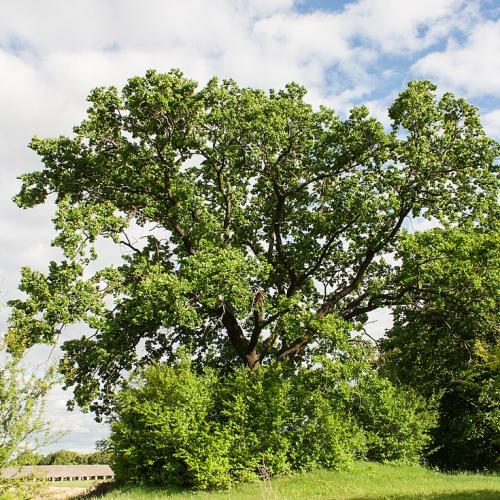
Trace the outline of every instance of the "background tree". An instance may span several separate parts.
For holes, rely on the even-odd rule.
[[[69,450],[61,449],[38,457],[37,464],[40,465],[74,465],[97,464],[109,464],[109,455],[104,451],[98,451],[85,453]]]
[[[22,366],[19,359],[9,357],[4,350],[0,350],[0,383],[0,469],[9,466],[15,466],[28,463],[33,465],[38,456],[35,451],[42,446],[50,443],[57,436],[50,432],[49,423],[44,419],[43,412],[47,393],[52,384],[53,378],[50,372],[41,376],[35,373],[30,375]],[[21,481],[10,480],[0,477],[0,495],[4,494],[9,491],[15,491],[15,498],[32,498],[33,489],[36,485],[25,484]]]
[[[433,464],[450,469],[464,468],[471,469],[494,468],[500,455],[500,374],[498,359],[500,349],[498,325],[499,295],[499,249],[498,231],[493,221],[490,229],[439,229],[407,236],[402,243],[400,254],[402,261],[401,272],[408,290],[403,304],[396,308],[395,324],[381,343],[385,372],[391,379],[413,388],[424,396],[439,395],[439,425],[433,432],[433,442],[429,459]]]
[[[449,93],[437,100],[434,86],[428,82],[411,82],[390,108],[393,131],[385,134],[382,124],[369,116],[366,107],[354,108],[345,121],[325,106],[316,111],[304,101],[305,89],[293,83],[278,92],[239,87],[234,81],[211,80],[202,90],[176,70],[163,75],[150,70],[145,76],[132,78],[120,93],[116,88],[97,88],[90,94],[88,115],[69,138],[33,139],[29,146],[40,155],[44,168],[22,176],[23,186],[15,201],[22,207],[35,206],[54,194],[57,204],[55,244],[64,250],[64,260],[50,263],[48,274],[24,268],[20,288],[28,298],[12,302],[9,337],[26,346],[39,342],[54,342],[64,325],[85,321],[95,333],[64,343],[65,358],[60,366],[80,405],[105,412],[109,396],[125,372],[155,359],[170,360],[177,346],[188,346],[199,364],[227,368],[241,363],[253,369],[272,360],[308,360],[315,351],[335,353],[340,337],[347,335],[341,321],[364,322],[368,311],[397,302],[402,296],[398,267],[383,260],[392,251],[407,216],[435,217],[443,223],[484,218],[490,204],[496,204],[496,179],[492,171],[498,145],[484,135],[475,107]],[[98,237],[110,238],[125,250],[120,264],[95,271],[93,245]],[[144,238],[136,242],[129,231],[139,226]]]

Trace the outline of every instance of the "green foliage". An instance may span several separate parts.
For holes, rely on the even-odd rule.
[[[99,464],[108,464],[110,459],[110,458],[106,452],[99,451],[88,453],[84,453],[62,449],[45,455],[38,455],[33,463],[39,465],[76,465]]]
[[[288,365],[265,366],[253,372],[246,368],[239,368],[225,375],[206,369],[198,375],[185,357],[180,362],[174,365],[153,365],[137,373],[116,396],[109,447],[114,459],[114,468],[117,478],[138,483],[187,485],[199,489],[227,487],[236,482],[252,480],[263,474],[273,476],[324,467],[338,469],[348,467],[356,457],[367,456],[381,460],[418,461],[421,451],[428,441],[428,432],[435,419],[433,412],[423,408],[421,399],[398,393],[387,381],[379,379],[366,362],[362,370],[354,370],[360,364],[323,360],[321,369],[302,368],[292,374]]]
[[[433,433],[433,441],[429,456],[430,463],[450,469],[480,469],[497,467],[500,454],[500,385],[498,319],[500,285],[498,231],[492,220],[489,228],[436,229],[407,236],[401,245],[402,272],[407,290],[404,304],[396,308],[395,324],[381,344],[384,355],[384,370],[390,378],[411,387],[426,397],[436,395],[439,399],[439,424]]]
[[[132,378],[125,388],[117,394],[115,408],[116,416],[112,425],[111,448],[115,458],[114,470],[117,477],[123,477],[133,482],[160,483],[203,483],[205,479],[204,472],[199,468],[202,463],[209,477],[217,485],[229,479],[222,463],[222,474],[217,474],[216,470],[224,456],[225,436],[218,434],[210,428],[208,414],[213,412],[213,394],[216,378],[211,372],[200,378],[192,372],[187,362],[183,362],[175,368],[164,366],[152,366],[139,375]]]
[[[428,82],[411,82],[389,109],[393,130],[389,134],[365,107],[355,107],[344,121],[326,106],[316,110],[304,101],[306,90],[293,82],[281,90],[242,89],[233,81],[212,79],[203,89],[176,70],[163,74],[148,70],[145,76],[131,78],[123,89],[98,88],[90,93],[88,115],[71,137],[33,138],[29,146],[41,157],[43,169],[22,175],[22,188],[15,200],[20,207],[30,207],[55,198],[57,211],[54,222],[58,234],[53,242],[65,252],[62,262],[52,262],[46,274],[24,268],[20,288],[27,298],[11,302],[9,341],[14,352],[39,342],[54,342],[65,325],[86,323],[94,334],[65,342],[61,369],[79,404],[100,414],[109,412],[110,396],[123,375],[152,360],[173,360],[178,345],[195,352],[198,365],[229,369],[240,363],[252,368],[288,359],[311,364],[314,354],[336,353],[350,329],[365,321],[367,311],[397,303],[401,296],[401,269],[383,257],[395,250],[404,221],[409,215],[436,218],[444,224],[488,220],[497,204],[497,179],[494,169],[499,144],[485,136],[475,107],[449,93],[438,99],[435,86]],[[104,237],[121,247],[123,259],[114,266],[99,269],[95,244]],[[349,328],[337,328],[343,320],[351,323]]]
[[[374,354],[371,348],[359,343],[346,349],[337,359],[320,358],[322,369],[308,372],[314,379],[314,385],[321,388],[321,392],[329,401],[336,400],[338,404],[336,411],[340,408],[351,416],[364,433],[366,442],[365,457],[370,460],[387,461],[418,462],[430,441],[430,430],[436,426],[437,414],[434,401],[425,399],[411,390],[406,390],[392,384],[373,368]]]
[[[424,449],[430,444],[431,439],[429,431],[436,426],[437,415],[434,402],[427,400],[411,391],[405,391],[393,385],[386,379],[373,375],[361,379],[358,386],[354,389],[350,401],[357,420],[366,432],[367,440],[367,449],[366,458],[375,461],[390,461],[417,462],[421,460]]]
[[[0,449],[0,464],[3,466],[16,463],[23,453],[23,449],[38,443],[37,438],[44,439],[48,429],[47,424],[42,419],[42,415],[44,398],[51,385],[50,381],[47,377],[40,378],[36,375],[26,376],[23,369],[16,360],[8,360],[0,369],[0,426],[2,438]],[[34,442],[30,443],[31,438]]]

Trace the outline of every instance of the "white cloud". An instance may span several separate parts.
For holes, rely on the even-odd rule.
[[[482,116],[482,120],[486,133],[495,139],[500,140],[500,109],[496,109]]]
[[[461,0],[421,0],[412,2],[397,0],[362,0],[348,6],[342,15],[343,19],[350,24],[351,35],[358,34],[363,38],[373,41],[382,51],[390,53],[397,53],[422,50],[434,43],[453,28],[465,28],[477,14],[476,2],[465,2]]]
[[[469,96],[490,95],[498,95],[500,91],[499,67],[500,63],[500,22],[487,21],[476,25],[465,43],[461,44],[452,38],[444,51],[431,53],[423,57],[412,66],[413,71],[419,75],[436,79],[440,84],[458,91],[465,91]]]
[[[383,124],[386,129],[390,129],[391,121],[388,112],[389,102],[389,98],[377,100],[372,100],[365,103],[369,110],[372,116],[376,118]]]

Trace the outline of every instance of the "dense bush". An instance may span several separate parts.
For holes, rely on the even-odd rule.
[[[360,385],[352,390],[351,407],[357,421],[365,431],[367,439],[367,448],[366,459],[380,461],[393,461],[416,462],[420,460],[423,450],[431,441],[428,431],[434,427],[436,419],[433,402],[425,400],[414,393],[394,386],[388,380],[372,374],[372,376],[360,381]]]
[[[223,377],[210,370],[196,375],[188,360],[184,359],[174,366],[153,365],[136,374],[117,395],[109,445],[114,458],[115,473],[119,479],[157,484],[177,483],[197,488],[226,487],[235,482],[249,480],[262,475],[276,475],[319,467],[342,468],[357,458],[385,459],[415,461],[428,440],[427,432],[433,421],[433,413],[423,409],[421,400],[403,395],[364,364],[355,380],[342,363],[322,359],[322,367],[295,369],[292,377],[285,371],[291,367],[273,366],[251,372],[243,367]]]
[[[436,405],[433,399],[425,399],[412,391],[393,384],[372,368],[371,358],[373,354],[361,347],[355,351],[352,347],[350,355],[336,361],[321,359],[322,370],[305,372],[313,381],[313,386],[321,387],[322,395],[330,401],[337,400],[337,411],[349,414],[363,431],[366,442],[365,458],[376,461],[387,461],[418,462],[431,441],[430,432],[436,425],[437,416]]]
[[[439,418],[437,428],[432,431],[433,440],[438,446],[428,455],[429,462],[447,470],[493,470],[498,469],[500,462],[500,388],[490,379],[483,375],[463,381],[458,381],[444,393],[439,402]]]

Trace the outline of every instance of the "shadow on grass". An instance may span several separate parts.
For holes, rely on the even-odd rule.
[[[137,491],[137,485],[130,485],[111,482],[104,482],[99,484],[94,488],[87,492],[74,498],[74,500],[85,500],[96,499],[104,497],[115,490],[119,490],[121,495],[133,491]],[[186,494],[187,489],[173,485],[171,486],[167,486],[162,488],[150,486],[141,486],[141,493],[146,495],[149,493],[158,495],[159,494],[166,497],[182,494]]]
[[[440,500],[500,500],[500,491],[486,490],[476,490],[476,491],[449,493],[434,493],[426,495],[391,495],[354,497],[350,500],[380,500],[384,499],[397,500],[433,499]]]
[[[102,482],[85,493],[74,497],[76,500],[80,500],[103,497],[105,495],[115,486],[113,483],[107,482]]]

